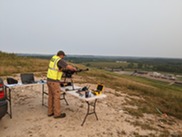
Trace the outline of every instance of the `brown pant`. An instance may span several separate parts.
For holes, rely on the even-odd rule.
[[[47,82],[48,90],[48,115],[54,113],[54,116],[59,116],[61,113],[60,106],[61,108],[60,101],[60,93],[61,95],[60,83],[58,82]]]

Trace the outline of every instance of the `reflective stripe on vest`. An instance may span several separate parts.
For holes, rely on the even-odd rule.
[[[58,62],[61,58],[55,55],[55,56],[52,57],[50,61],[48,70],[47,75],[48,78],[55,80],[61,80],[62,74],[63,74],[59,69],[57,65]]]

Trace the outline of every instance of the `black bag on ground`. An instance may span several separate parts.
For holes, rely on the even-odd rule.
[[[19,82],[15,79],[10,77],[7,78],[7,83],[10,84],[17,84]]]

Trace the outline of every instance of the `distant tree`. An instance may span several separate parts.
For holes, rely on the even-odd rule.
[[[143,64],[142,63],[138,63],[138,67],[137,65],[138,69],[142,69],[143,68]]]
[[[124,71],[124,67],[122,66],[120,66],[119,69],[122,69],[120,70]]]
[[[89,63],[87,63],[86,66],[90,67],[92,65]]]
[[[130,62],[132,63],[129,63],[127,67],[132,69],[133,67],[134,69],[134,63]]]

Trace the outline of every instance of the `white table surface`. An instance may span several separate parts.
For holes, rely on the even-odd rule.
[[[82,100],[88,101],[92,101],[96,99],[101,99],[106,98],[106,95],[104,94],[96,95],[98,96],[93,95],[90,97],[86,98],[85,95],[85,94],[82,96],[78,95],[80,94],[75,91],[79,91],[77,90],[82,88],[74,85],[74,89],[75,89],[74,91],[72,86],[61,87],[61,91],[62,90],[68,94],[69,94],[78,98]]]
[[[20,82],[16,84],[5,84],[6,87],[10,88],[22,86],[31,86],[41,84],[46,84],[45,80],[44,82],[39,81],[41,82],[39,82],[27,84],[20,83]]]

